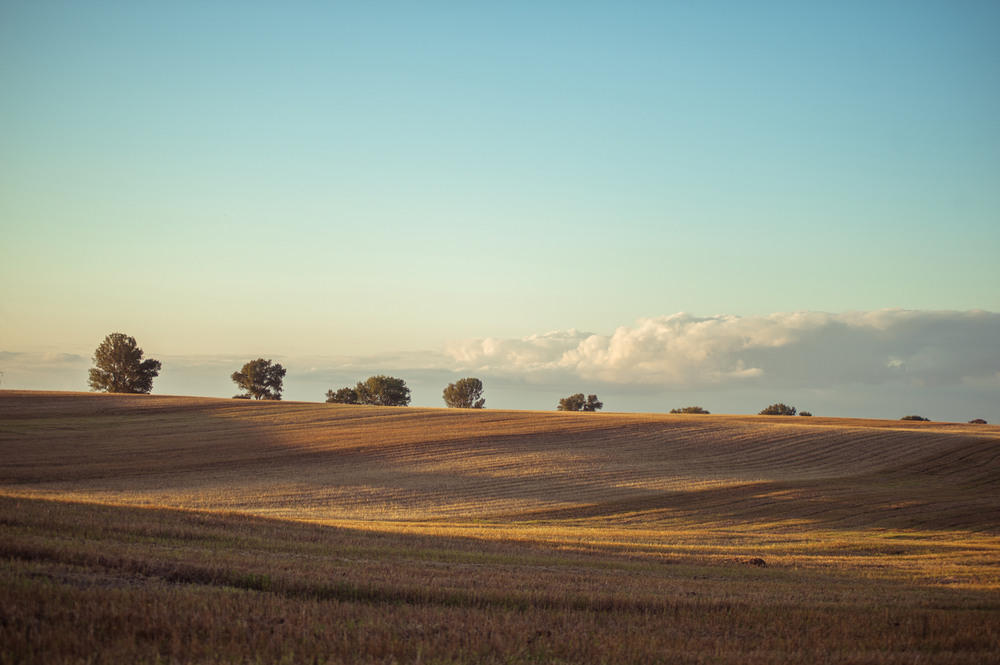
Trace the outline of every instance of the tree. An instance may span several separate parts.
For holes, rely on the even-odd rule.
[[[358,403],[379,406],[407,406],[410,401],[410,390],[402,379],[381,375],[369,377],[365,382],[359,382],[355,388]]]
[[[89,370],[89,384],[92,391],[102,391],[110,393],[122,393],[147,394],[151,392],[153,379],[157,376],[162,366],[159,361],[152,359],[143,360],[143,350],[138,347],[134,338],[118,332],[108,335],[97,348],[93,360],[95,367]]]
[[[273,362],[269,359],[258,358],[245,364],[241,370],[232,374],[231,378],[236,385],[246,392],[233,397],[242,399],[273,400],[280,400],[283,382],[287,370],[279,364]]]
[[[479,378],[470,377],[461,379],[448,385],[443,392],[443,400],[449,408],[472,408],[479,409],[484,408],[486,398],[482,398],[483,384]]]
[[[352,404],[358,404],[358,396],[357,391],[353,388],[345,387],[334,392],[332,389],[327,391],[326,396],[327,397],[326,402],[329,403]]]
[[[582,393],[578,393],[561,399],[557,408],[560,411],[578,411],[593,412],[603,408],[603,403],[599,401],[596,395],[591,394],[585,398]]]
[[[676,408],[671,410],[670,413],[673,414],[710,414],[710,412],[706,410],[699,406],[688,406],[690,407]]]
[[[920,421],[929,422],[931,419],[917,415],[908,415],[901,418],[901,420],[910,421]]]
[[[771,415],[794,416],[796,413],[796,408],[792,406],[788,406],[782,403],[773,404],[760,411],[758,415]]]

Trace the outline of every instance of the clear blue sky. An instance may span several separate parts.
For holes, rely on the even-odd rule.
[[[994,2],[692,3],[608,2],[419,3],[219,2],[0,2],[0,352],[6,352],[4,387],[44,387],[19,368],[36,354],[88,356],[109,331],[131,333],[154,358],[277,357],[336,373],[359,357],[441,353],[450,340],[513,340],[571,329],[607,336],[640,320],[671,315],[761,317],[784,312],[1000,310],[1000,4]],[[221,388],[170,382],[166,363],[160,382],[175,392],[231,393],[224,370]],[[85,386],[85,372],[75,368],[54,387]],[[461,371],[440,359],[408,363]],[[415,402],[440,404],[440,387]],[[390,374],[408,367],[385,360],[380,369]]]

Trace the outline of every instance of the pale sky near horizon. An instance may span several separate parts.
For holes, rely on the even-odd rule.
[[[272,356],[290,366],[286,399],[322,400],[322,393],[376,372],[417,375],[414,404],[439,405],[442,385],[472,371],[485,378],[488,407],[551,408],[566,393],[603,391],[610,410],[666,410],[696,397],[749,413],[777,400],[814,401],[830,415],[872,415],[850,399],[883,400],[888,417],[907,404],[959,420],[970,402],[1000,420],[1000,327],[1000,130],[1000,4],[994,2],[696,3],[599,2],[425,3],[212,2],[0,2],[0,365],[4,387],[85,389],[89,356],[108,332],[125,332],[165,365],[153,391],[229,396],[235,361]],[[837,372],[845,363],[825,362],[811,379],[789,369],[808,350],[835,359],[849,348],[894,374]],[[522,372],[545,396],[517,387]]]

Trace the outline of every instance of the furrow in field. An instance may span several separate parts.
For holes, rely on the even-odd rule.
[[[10,394],[0,400],[0,483],[4,491],[121,503],[238,511],[318,520],[481,518],[534,519],[569,515],[602,519],[729,521],[775,520],[851,524],[905,524],[909,522],[985,528],[996,515],[1000,483],[1000,428],[880,421],[640,414],[588,414],[388,408],[137,396]]]

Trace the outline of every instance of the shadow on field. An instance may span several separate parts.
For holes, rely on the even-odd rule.
[[[1000,438],[989,438],[990,429],[887,424],[823,423],[786,419],[645,416],[387,408],[149,396],[11,393],[0,404],[0,488],[120,504],[145,504],[275,515],[302,519],[539,521],[583,518],[658,523],[677,520],[693,524],[793,522],[835,528],[911,528],[997,532],[1000,524]]]
[[[913,653],[941,655],[941,662],[990,663],[1000,645],[995,574],[990,588],[917,579],[908,568],[894,571],[881,554],[853,553],[874,565],[846,567],[757,566],[733,560],[731,542],[697,551],[637,550],[625,539],[570,547],[544,539],[480,536],[428,535],[330,526],[229,513],[112,506],[0,495],[0,662],[469,662],[502,663],[554,662],[813,663],[841,653],[839,662],[910,663]],[[983,555],[967,565],[966,580],[991,573],[992,560]],[[977,546],[994,548],[996,539],[981,539]]]
[[[571,508],[535,511],[520,517],[533,519],[614,518],[641,521],[681,520],[705,524],[794,522],[827,528],[910,528],[932,530],[962,530],[1000,534],[1000,440],[986,439],[966,442],[884,470],[839,478],[795,481],[761,481],[718,488],[670,491],[589,504]]]

